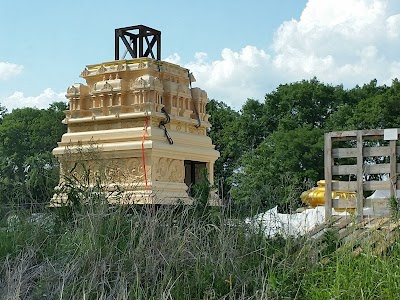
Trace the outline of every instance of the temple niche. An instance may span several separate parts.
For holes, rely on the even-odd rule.
[[[208,100],[206,92],[199,88],[192,88],[191,83],[194,79],[188,70],[178,65],[147,57],[139,57],[126,60],[119,60],[86,66],[80,75],[87,84],[74,84],[68,87],[66,95],[69,101],[69,109],[64,120],[69,128],[52,153],[59,159],[61,166],[60,187],[68,176],[87,182],[94,185],[99,176],[106,190],[112,195],[113,191],[119,190],[118,197],[111,196],[107,198],[110,203],[141,204],[158,204],[191,203],[192,199],[188,193],[189,187],[199,181],[203,169],[207,170],[208,181],[212,184],[214,163],[219,156],[206,132],[210,126],[205,108]],[[57,194],[52,199],[53,206],[66,200],[65,195]]]

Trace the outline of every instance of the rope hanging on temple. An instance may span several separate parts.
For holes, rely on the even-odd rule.
[[[164,107],[162,107],[161,110],[161,112],[165,114],[166,118],[165,120],[160,120],[159,127],[159,128],[164,130],[164,133],[170,145],[171,144],[172,146],[173,142],[173,141],[167,130],[166,126],[164,126],[170,122],[170,117],[168,113],[166,111]]]
[[[170,145],[174,144],[173,143],[173,140],[169,134],[165,125],[169,123],[170,123],[170,117],[168,113],[166,111],[164,106],[163,108],[162,106],[161,111],[166,117],[166,119],[164,120],[160,120],[159,124],[159,128],[164,130],[164,133]],[[158,59],[157,61],[157,65],[159,74],[159,78],[161,79],[161,63]],[[163,102],[161,96],[161,103]]]

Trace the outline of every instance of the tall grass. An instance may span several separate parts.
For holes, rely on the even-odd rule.
[[[85,205],[71,206],[45,211],[34,217],[20,210],[2,225],[0,232],[0,299],[321,299],[400,299],[400,249],[395,245],[390,255],[378,257],[367,252],[357,257],[346,251],[336,252],[337,243],[327,236],[331,243],[321,251],[314,241],[290,238],[266,238],[262,232],[246,227],[241,221],[227,218],[223,210],[192,206],[171,206],[159,207],[137,206],[109,206],[99,191],[92,188],[74,194],[84,196]]]
[[[330,263],[323,266],[321,265],[305,276],[302,284],[306,285],[304,296],[305,299],[385,299],[400,299],[400,249],[396,245],[394,250],[390,256],[378,257],[368,253],[358,256],[343,253],[342,255],[336,255]]]
[[[239,223],[227,219],[222,211],[186,206],[146,207],[110,207],[94,188],[90,188],[84,197],[88,201],[85,205],[64,207],[49,211],[34,220],[20,212],[13,217],[14,221],[0,231],[0,294],[3,299],[255,299],[291,297],[296,295],[302,275],[294,265],[299,264],[296,258],[289,257],[298,250],[299,244],[281,239],[266,239],[262,232],[254,232]]]

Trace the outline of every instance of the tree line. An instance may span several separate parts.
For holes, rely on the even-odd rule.
[[[222,156],[216,163],[215,170],[216,182],[225,202],[230,204],[234,209],[245,213],[263,211],[276,205],[286,209],[299,204],[299,196],[301,192],[315,185],[316,181],[324,179],[324,133],[329,131],[393,128],[400,127],[400,83],[396,78],[390,86],[377,84],[377,79],[366,84],[345,90],[342,85],[335,86],[323,83],[314,78],[309,80],[280,85],[271,92],[266,94],[263,102],[249,98],[237,112],[223,102],[211,100],[207,107],[212,125],[209,134]]]
[[[320,82],[317,78],[281,85],[266,95],[264,101],[249,99],[243,104],[240,110],[235,110],[222,101],[212,100],[206,105],[212,126],[208,133],[221,154],[215,165],[215,183],[225,204],[235,210],[246,214],[278,205],[285,207],[298,202],[301,191],[313,185],[324,176],[323,154],[324,133],[328,131],[400,127],[400,83],[396,78],[390,86],[377,84],[376,80],[347,90],[341,85],[334,86]],[[0,204],[18,204],[29,205],[48,202],[58,181],[58,163],[51,153],[66,130],[66,126],[60,122],[64,117],[65,103],[55,102],[47,109],[23,108],[9,112],[0,105]]]
[[[60,122],[64,117],[64,112],[67,108],[66,104],[62,102],[55,102],[47,109],[25,108],[15,109],[11,112],[7,112],[7,108],[0,106],[0,202],[3,206],[14,205],[36,208],[37,205],[48,203],[54,192],[54,187],[58,184],[59,176],[59,164],[51,152],[66,131],[66,126]]]

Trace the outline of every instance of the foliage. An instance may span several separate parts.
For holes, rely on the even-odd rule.
[[[194,207],[162,207],[157,210],[140,207],[118,207],[98,206],[94,200],[88,205],[82,207],[69,222],[55,222],[54,231],[49,231],[19,214],[20,224],[12,230],[0,230],[0,239],[5,242],[0,244],[0,294],[9,299],[35,299],[40,298],[55,299],[240,299],[293,298],[298,290],[303,274],[300,270],[300,266],[307,268],[306,259],[296,260],[291,257],[301,246],[293,240],[266,239],[261,232],[251,233],[242,225],[231,226],[223,214],[215,223],[206,215],[199,215]],[[52,216],[52,212],[48,210],[47,215]]]
[[[239,210],[269,209],[274,205],[287,205],[286,192],[276,192],[282,189],[282,178],[290,178],[289,190],[305,189],[324,177],[323,168],[323,145],[324,133],[330,131],[400,127],[400,83],[396,78],[390,86],[378,86],[377,81],[373,79],[370,83],[347,90],[340,86],[332,86],[320,82],[315,78],[308,80],[280,85],[270,93],[266,94],[264,103],[251,99],[247,100],[240,111],[236,113],[221,102],[212,101],[210,112],[212,116],[210,120],[218,125],[210,131],[210,135],[222,156],[217,162],[216,177],[225,183],[224,192],[226,203],[232,203]],[[282,198],[272,201],[268,200],[270,193],[280,194]],[[221,173],[221,169],[230,171]],[[229,122],[225,121],[229,115]]]
[[[22,210],[15,212],[7,227],[0,224],[0,295],[5,299],[322,299],[397,299],[400,295],[399,245],[395,244],[388,255],[376,256],[366,248],[361,255],[355,256],[352,248],[343,248],[337,251],[339,245],[335,232],[326,232],[321,245],[312,239],[292,238],[268,238],[261,232],[248,227],[238,220],[231,220],[223,213],[215,221],[206,214],[200,215],[194,207],[162,207],[153,210],[143,206],[114,207],[97,203],[98,192],[87,190],[86,197],[93,197],[93,201],[89,201],[73,214],[72,218],[60,220],[58,211],[43,210],[34,217]]]
[[[200,177],[198,181],[193,185],[191,189],[191,193],[196,202],[196,206],[197,205],[202,209],[206,207],[209,200],[210,193],[211,189],[210,183],[208,179],[208,174],[206,169],[202,169],[200,173]]]
[[[194,207],[115,207],[109,206],[100,182],[94,185],[75,184],[74,178],[66,178],[64,190],[75,205],[54,211],[43,208],[34,216],[23,209],[12,213],[3,209],[8,203],[47,203],[58,179],[58,165],[50,153],[65,130],[60,123],[65,105],[58,102],[46,110],[20,109],[8,113],[0,106],[0,215],[0,295],[6,299],[350,299],[396,299],[400,297],[399,263],[400,249],[396,243],[388,255],[376,256],[364,249],[362,255],[355,257],[352,249],[336,252],[339,244],[337,233],[327,232],[324,237],[325,249],[316,249],[313,241],[300,239],[266,238],[262,232],[251,230],[239,220],[231,220],[231,210],[204,209],[204,204],[209,194],[209,184],[204,182],[194,187],[199,202]],[[295,208],[301,191],[323,177],[323,144],[324,132],[339,130],[400,127],[399,95],[400,84],[396,78],[390,86],[378,86],[376,81],[345,91],[342,86],[326,85],[314,79],[282,85],[267,95],[263,103],[249,98],[238,113],[224,103],[213,100],[207,106],[213,126],[208,133],[222,156],[215,164],[215,177],[222,187],[224,199],[237,214],[248,216],[277,205],[290,210]],[[392,199],[392,210],[398,213],[398,202]]]
[[[241,153],[250,152],[258,147],[262,141],[272,132],[268,132],[267,115],[265,112],[265,105],[256,100],[252,99],[248,99],[243,105],[240,111],[240,115],[237,120],[236,133],[237,131],[236,138],[239,143],[238,143],[242,150]]]
[[[245,134],[238,134],[238,140],[244,145],[240,159],[236,165],[236,172],[231,176],[229,181],[233,183],[231,190],[231,199],[236,207],[265,210],[275,205],[291,206],[295,203],[288,204],[287,192],[282,191],[282,178],[290,178],[287,189],[292,190],[303,188],[323,177],[323,135],[326,124],[330,121],[331,126],[335,127],[332,116],[340,106],[351,102],[351,98],[347,95],[342,86],[335,86],[325,85],[314,78],[310,80],[281,85],[273,92],[266,95],[264,104],[251,99],[246,102],[237,121],[240,129]],[[282,198],[270,201],[269,193],[279,191]],[[299,199],[293,202],[298,203]]]
[[[391,88],[385,86],[381,87],[376,87],[376,81],[372,81],[369,85],[365,85],[364,89],[376,91],[368,95],[364,98],[361,98],[354,109],[354,113],[350,121],[352,124],[354,129],[363,129],[386,128],[398,127],[400,123],[400,109],[398,105],[400,98],[400,96],[398,92],[400,88],[400,84],[397,79],[393,81]]]
[[[213,142],[216,146],[216,150],[220,152],[220,157],[216,162],[214,168],[214,177],[220,188],[220,194],[222,194],[225,199],[227,195],[223,192],[229,190],[230,185],[228,179],[233,173],[237,165],[238,160],[242,154],[237,138],[237,119],[240,115],[225,103],[214,100],[210,100],[206,107],[207,113],[211,115],[210,120],[212,126],[208,133]]]
[[[400,199],[397,198],[393,196],[389,198],[389,203],[390,213],[393,220],[394,221],[399,221],[400,215]]]
[[[58,163],[51,153],[52,149],[56,147],[57,143],[66,129],[61,122],[66,106],[63,102],[51,104],[48,110],[29,108],[15,109],[10,113],[4,114],[0,128],[0,203],[31,204],[47,202],[50,198],[53,190],[58,181]]]
[[[320,82],[316,77],[308,80],[279,85],[276,89],[266,94],[264,102],[249,98],[237,112],[222,101],[212,100],[206,105],[212,126],[208,133],[221,156],[216,162],[214,168],[214,179],[224,203],[255,209],[266,209],[277,204],[287,205],[286,192],[278,192],[282,187],[282,178],[288,181],[291,190],[302,189],[318,180],[323,178],[323,134],[328,131],[400,127],[400,82],[395,78],[390,86],[378,86],[376,79],[364,85],[345,90],[342,85],[334,86]],[[0,187],[1,191],[0,200],[3,203],[25,198],[27,202],[47,201],[58,165],[49,153],[66,129],[60,123],[65,107],[64,103],[55,103],[47,111],[29,108],[19,109],[7,114],[5,108],[0,107]],[[267,199],[270,192],[283,195],[272,202]]]
[[[268,131],[272,132],[278,129],[289,130],[307,124],[317,128],[324,128],[327,119],[336,109],[338,105],[347,102],[342,86],[335,87],[321,83],[315,78],[294,83],[281,85],[274,91],[265,95],[265,113],[268,118]]]
[[[1,124],[5,114],[7,113],[7,109],[0,104],[0,124]]]
[[[372,299],[396,299],[400,297],[400,271],[398,261],[400,256],[399,247],[395,246],[390,256],[379,257],[368,252],[365,254],[356,257],[347,252],[342,252],[334,255],[332,261],[328,264],[321,264],[311,272],[305,275],[303,283],[304,289],[303,295],[304,299]]]
[[[235,185],[232,192],[232,197],[236,205],[247,206],[251,204],[251,208],[257,207],[262,210],[268,209],[275,205],[287,203],[287,198],[279,198],[273,197],[274,201],[269,201],[271,191],[286,188],[293,192],[306,185],[317,180],[323,176],[323,131],[318,128],[313,128],[308,125],[292,130],[285,131],[281,130],[276,131],[272,134],[252,153],[248,153],[243,157],[241,170],[234,176],[235,180]],[[259,193],[259,198],[254,196]],[[282,195],[288,194],[286,193],[279,193]],[[297,191],[298,196],[301,193]]]

